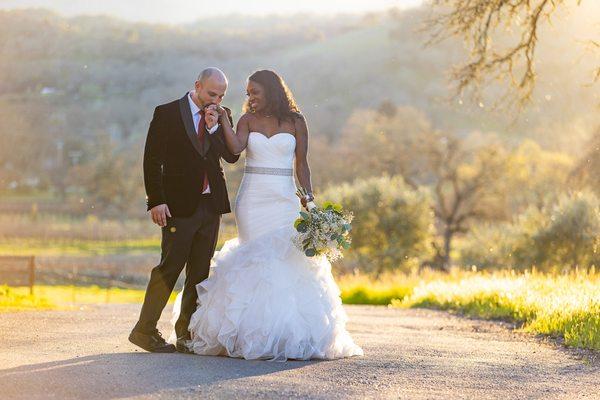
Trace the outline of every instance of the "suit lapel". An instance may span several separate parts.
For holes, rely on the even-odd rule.
[[[193,146],[200,155],[205,156],[210,146],[210,141],[205,136],[204,146],[201,145],[196,132],[194,125],[189,103],[188,98],[188,93],[179,100],[179,106],[181,117],[185,127],[186,133],[191,142]]]

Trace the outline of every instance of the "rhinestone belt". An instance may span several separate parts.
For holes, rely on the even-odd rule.
[[[279,168],[275,168],[259,167],[245,166],[245,173],[258,174],[270,175],[293,176],[293,169]]]

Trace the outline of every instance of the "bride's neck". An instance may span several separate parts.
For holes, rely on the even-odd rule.
[[[268,118],[272,118],[273,117],[273,113],[269,111],[265,111],[261,110],[262,111],[257,111],[256,114],[260,117]]]

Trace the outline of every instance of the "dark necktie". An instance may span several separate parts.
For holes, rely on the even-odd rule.
[[[198,138],[203,149],[206,135],[207,134],[206,129],[206,123],[204,109],[199,111],[200,118],[198,126]],[[208,176],[205,168],[203,183],[202,192],[203,194],[209,186]]]

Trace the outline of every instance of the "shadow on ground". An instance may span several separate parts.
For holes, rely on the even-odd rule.
[[[26,387],[29,398],[42,398],[48,395],[56,397],[85,398],[101,396],[107,398],[118,398],[145,395],[167,390],[179,390],[236,379],[261,375],[266,375],[282,371],[301,368],[318,362],[294,361],[282,362],[248,361],[223,357],[215,357],[179,354],[121,353],[113,353],[79,357],[58,361],[21,366],[0,371],[0,392],[12,399],[12,390]],[[102,388],[102,393],[95,392],[93,388]]]

